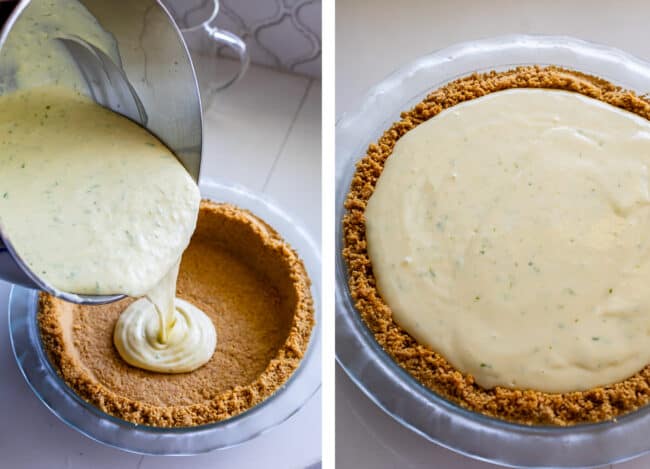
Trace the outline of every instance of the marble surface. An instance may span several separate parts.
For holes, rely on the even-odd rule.
[[[650,4],[640,0],[617,2],[594,0],[587,2],[545,2],[506,0],[455,0],[394,2],[390,0],[344,0],[336,3],[336,115],[355,109],[368,89],[397,68],[428,52],[463,41],[513,33],[570,35],[620,48],[639,57],[650,60],[650,43],[647,39],[647,19],[650,15]],[[498,467],[466,458],[429,442],[406,429],[387,416],[364,396],[341,370],[336,371],[336,451],[337,468],[411,468],[478,469]],[[627,462],[603,467],[615,469],[644,469],[650,467],[650,455]]]
[[[212,97],[206,97],[205,120],[205,146],[202,175],[232,181],[269,196],[287,212],[304,223],[313,239],[320,240],[320,81],[274,71],[264,67],[252,66],[245,78],[235,86]],[[0,282],[0,424],[0,468],[23,469],[42,468],[55,469],[86,468],[95,469],[153,469],[233,467],[242,468],[259,468],[262,460],[263,467],[297,469],[307,467],[321,460],[321,396],[320,391],[292,418],[256,439],[234,448],[191,457],[155,457],[130,454],[95,443],[63,424],[37,400],[20,374],[10,348],[7,324],[7,297],[10,285]],[[204,84],[230,73],[235,65],[227,61],[198,58],[199,81]]]

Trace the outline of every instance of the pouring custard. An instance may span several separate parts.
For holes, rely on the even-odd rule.
[[[35,274],[57,289],[80,294],[123,294],[144,298],[134,303],[126,310],[116,326],[114,340],[120,355],[130,364],[154,371],[173,373],[191,371],[209,360],[216,346],[216,332],[210,320],[200,310],[174,296],[180,258],[188,244],[195,227],[200,200],[198,187],[171,151],[146,130],[126,118],[100,106],[78,93],[62,87],[46,86],[26,89],[0,96],[0,227],[16,251]]]

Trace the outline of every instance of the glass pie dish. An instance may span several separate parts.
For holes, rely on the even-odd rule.
[[[13,285],[9,299],[9,330],[12,347],[19,368],[33,392],[61,420],[81,433],[101,443],[130,452],[155,455],[190,455],[233,446],[243,443],[282,423],[301,409],[320,387],[321,378],[320,295],[320,251],[301,224],[293,220],[272,202],[241,187],[203,180],[200,185],[202,197],[218,202],[227,202],[249,210],[272,226],[299,254],[312,281],[311,289],[315,306],[315,323],[307,351],[298,368],[284,385],[270,397],[258,405],[232,418],[211,424],[184,428],[161,428],[134,424],[107,414],[82,399],[61,379],[52,366],[42,345],[37,320],[37,291]]]
[[[336,138],[336,221],[337,225],[336,268],[336,347],[337,360],[350,377],[371,400],[399,422],[429,440],[470,457],[514,467],[591,467],[623,461],[650,451],[650,442],[646,436],[650,431],[650,405],[612,421],[563,427],[529,426],[507,422],[469,411],[441,397],[421,384],[395,363],[379,345],[356,311],[348,288],[347,268],[341,252],[343,247],[342,219],[345,213],[344,203],[357,162],[365,153],[368,145],[376,140],[395,121],[399,120],[400,112],[410,109],[430,92],[455,79],[477,72],[502,71],[525,65],[555,65],[597,76],[642,95],[650,91],[650,65],[621,51],[567,37],[513,35],[459,44],[427,55],[398,70],[368,92],[357,111],[341,116],[337,123]]]

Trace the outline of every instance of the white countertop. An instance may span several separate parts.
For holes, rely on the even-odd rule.
[[[203,159],[202,177],[215,177],[240,184],[269,196],[290,215],[303,222],[312,238],[320,245],[320,135],[321,123],[320,100],[320,82],[303,77],[276,72],[267,68],[253,66],[241,82],[214,97],[205,111],[205,143]],[[39,468],[58,469],[82,468],[87,469],[134,469],[211,468],[215,467],[300,469],[321,460],[321,396],[320,391],[297,414],[276,428],[251,441],[234,448],[192,457],[157,457],[128,454],[94,442],[63,424],[40,403],[28,387],[18,369],[11,351],[7,326],[7,297],[10,286],[0,281],[0,468],[15,469]],[[235,65],[223,59],[218,62],[203,60],[197,64],[200,82],[206,84],[215,75],[228,73]]]
[[[650,3],[640,0],[617,2],[594,0],[589,2],[498,0],[453,0],[396,2],[392,0],[345,0],[336,3],[336,115],[355,109],[368,89],[397,68],[429,52],[463,41],[513,33],[568,35],[617,47],[646,60],[650,60],[647,20],[650,16]],[[336,380],[336,460],[338,469],[425,467],[452,469],[473,469],[497,467],[458,455],[429,442],[405,428],[386,415],[362,394],[341,369],[337,367]],[[650,467],[650,455],[626,463],[607,466],[616,469],[644,469]]]

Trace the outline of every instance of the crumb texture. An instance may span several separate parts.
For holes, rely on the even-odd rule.
[[[272,228],[250,213],[230,205],[203,201],[195,233],[182,259],[177,288],[178,296],[196,305],[210,317],[217,330],[217,349],[208,363],[193,372],[180,374],[161,374],[132,367],[122,360],[112,344],[113,328],[120,314],[134,299],[130,298],[103,306],[85,306],[70,304],[46,294],[41,294],[38,320],[43,344],[54,367],[67,384],[84,399],[109,414],[137,424],[161,427],[181,427],[201,425],[223,420],[239,414],[267,399],[283,385],[297,368],[307,349],[314,322],[314,312],[309,280],[302,262],[294,250],[289,247]]]
[[[650,119],[650,104],[647,99],[596,77],[557,67],[528,66],[506,71],[471,75],[452,82],[434,91],[412,109],[402,113],[401,118],[385,131],[376,143],[371,144],[357,165],[345,204],[346,212],[343,219],[344,241],[343,255],[348,267],[350,293],[357,310],[381,347],[404,369],[425,386],[441,396],[467,409],[504,420],[531,425],[572,425],[580,423],[610,420],[647,404],[650,400],[650,365],[623,382],[580,392],[553,394],[530,390],[521,390],[498,387],[487,391],[476,384],[472,376],[456,370],[440,355],[433,350],[418,343],[393,321],[391,310],[378,293],[366,245],[364,210],[386,161],[390,156],[397,141],[407,132],[451,106],[498,91],[513,88],[537,88],[560,89],[583,94]]]

